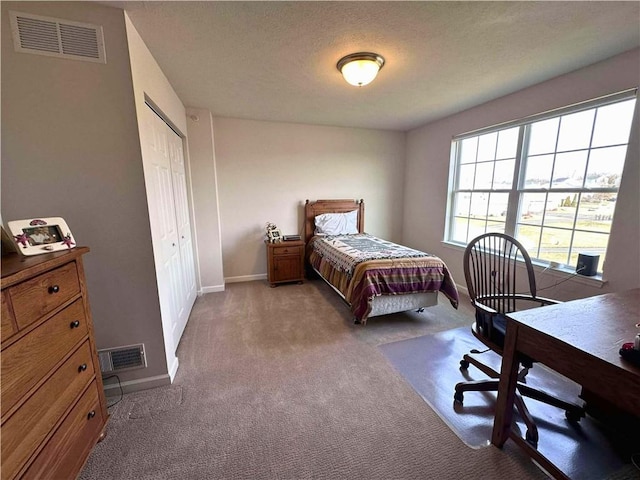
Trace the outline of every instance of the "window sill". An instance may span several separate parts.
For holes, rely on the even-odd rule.
[[[576,274],[575,269],[566,266],[550,267],[547,263],[533,260],[532,261],[536,275],[543,273],[559,279],[563,281],[573,276],[572,282],[574,282],[597,288],[601,288],[608,283],[601,274],[589,277],[587,276]],[[441,241],[443,246],[463,253],[466,247],[460,244],[447,241]]]

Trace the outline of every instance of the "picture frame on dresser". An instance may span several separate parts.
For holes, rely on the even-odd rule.
[[[39,218],[9,221],[7,225],[10,231],[17,250],[20,253],[28,256],[49,253],[56,251],[72,249],[76,244],[75,240],[65,220],[60,217],[45,217]]]

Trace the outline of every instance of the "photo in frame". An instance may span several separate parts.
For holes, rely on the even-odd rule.
[[[7,225],[18,252],[24,255],[35,255],[70,249],[76,246],[75,240],[71,232],[64,219],[60,217],[49,217],[47,218],[41,218],[9,221]]]
[[[265,226],[266,230],[266,235],[268,243],[276,243],[282,241],[282,234],[279,228],[274,224],[268,221]]]

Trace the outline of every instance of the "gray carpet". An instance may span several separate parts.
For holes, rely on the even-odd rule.
[[[434,334],[382,345],[380,349],[394,366],[422,397],[466,444],[473,448],[490,446],[495,408],[496,394],[492,392],[468,392],[464,394],[464,406],[454,405],[453,396],[455,384],[469,380],[483,380],[488,377],[471,365],[465,374],[458,367],[458,363],[464,354],[472,349],[485,350],[484,345],[475,338],[467,326]],[[569,477],[582,480],[597,480],[610,477],[618,478],[622,472],[628,472],[631,478],[640,478],[640,472],[632,466],[627,448],[620,448],[619,435],[591,417],[584,418],[576,425],[567,422],[563,410],[529,399],[525,399],[528,409],[536,420],[540,437],[538,449]],[[527,376],[527,385],[553,393],[565,400],[580,404],[580,386],[537,363]],[[496,371],[500,369],[501,357],[493,352],[475,356]],[[526,428],[523,421],[517,416],[514,427],[524,436]],[[630,448],[634,451],[640,451],[640,439],[636,439],[636,446]]]
[[[336,294],[320,280],[271,288],[261,281],[227,285],[226,291],[198,298],[178,351],[180,366],[173,386],[125,395],[122,401],[110,409],[111,418],[106,439],[94,449],[80,478],[84,480],[103,479],[427,479],[542,479],[547,477],[515,447],[474,449],[467,447],[409,385],[380,352],[377,345],[421,336],[470,324],[473,314],[466,305],[457,313],[446,299],[422,313],[397,314],[370,319],[366,326],[353,325],[349,311]]]

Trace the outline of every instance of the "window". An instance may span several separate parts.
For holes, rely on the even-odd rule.
[[[628,144],[636,97],[634,90],[503,125],[455,137],[452,146],[452,163],[446,240],[464,245],[477,236],[487,232],[502,232],[516,237],[525,247],[533,259],[573,266],[577,263],[578,254],[586,252],[600,255],[599,270],[602,270]]]

